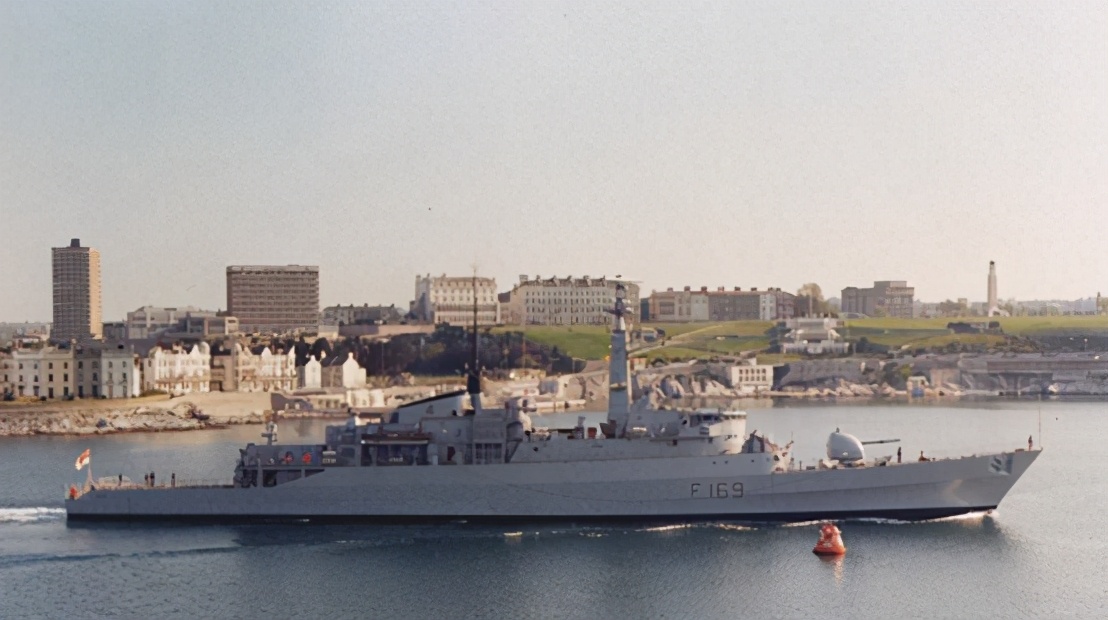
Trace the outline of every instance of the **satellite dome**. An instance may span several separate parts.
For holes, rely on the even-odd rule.
[[[836,431],[831,433],[828,439],[827,446],[827,458],[844,462],[860,461],[865,459],[864,448],[860,440],[849,434],[843,433],[836,429]]]

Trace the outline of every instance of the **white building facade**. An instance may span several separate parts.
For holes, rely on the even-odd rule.
[[[0,351],[0,397],[5,397],[9,395],[15,396],[14,382],[13,377],[15,376],[14,367],[14,363],[10,355]]]
[[[159,346],[152,348],[143,362],[143,387],[147,390],[158,390],[177,396],[194,392],[205,393],[210,391],[211,371],[211,354],[209,344],[202,342],[187,348],[181,347],[166,349]]]
[[[688,285],[682,290],[652,291],[649,301],[651,322],[687,322],[757,320],[768,321],[793,318],[795,307],[795,296],[778,288],[742,290],[739,286],[727,291],[724,286],[710,291],[707,286],[694,291]]]
[[[32,349],[15,349],[11,356],[0,359],[0,392],[10,391],[13,396],[53,399],[92,398],[129,398],[138,396],[141,390],[140,373],[133,351],[129,348],[123,349],[87,342],[76,350],[47,347]]]
[[[616,286],[621,284],[626,288],[626,307],[637,311],[639,307],[639,286],[634,283],[615,279],[582,277],[553,278],[529,277],[521,274],[520,281],[511,291],[509,303],[511,307],[507,313],[513,320],[523,325],[609,325],[611,320],[610,310],[614,302]]]
[[[10,378],[9,382],[14,395],[39,398],[58,399],[75,396],[74,354],[72,349],[60,349],[52,347],[42,347],[33,349],[13,349],[6,373]]]
[[[709,299],[706,291],[692,291],[690,287],[686,287],[682,290],[676,291],[671,288],[664,291],[653,291],[649,299],[651,322],[697,322],[710,320],[709,305]]]
[[[758,364],[755,358],[750,358],[735,364],[709,364],[713,375],[723,378],[729,387],[745,393],[757,393],[771,390],[773,386],[774,372],[774,365]]]
[[[133,350],[129,347],[93,346],[78,349],[75,356],[76,369],[75,380],[76,397],[81,398],[132,398],[141,395],[141,366],[138,362]]]
[[[295,390],[297,383],[297,372],[295,364],[295,352],[291,350],[287,353],[279,350],[275,351],[266,346],[251,348],[236,342],[231,349],[231,355],[216,356],[216,361],[222,364],[224,369],[222,391],[257,392],[290,391]]]
[[[474,300],[476,295],[478,325],[489,326],[501,324],[500,307],[498,298],[495,278],[450,277],[443,275],[438,277],[426,276],[416,276],[415,297],[412,303],[412,311],[418,320],[431,323],[467,326],[473,323]]]

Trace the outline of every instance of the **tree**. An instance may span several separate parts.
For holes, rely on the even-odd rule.
[[[963,316],[967,308],[965,303],[961,302],[956,302],[949,299],[939,303],[938,308],[941,315],[952,317]]]
[[[815,283],[805,283],[797,292],[795,300],[795,314],[798,316],[819,316],[831,314],[831,310],[825,300],[820,286]]]
[[[797,295],[800,296],[807,296],[812,298],[817,301],[823,301],[823,296],[821,288],[817,283],[806,283],[798,290]]]
[[[309,350],[309,355],[317,359],[321,359],[326,356],[331,356],[332,352],[332,348],[330,342],[325,338],[319,338],[313,342]]]

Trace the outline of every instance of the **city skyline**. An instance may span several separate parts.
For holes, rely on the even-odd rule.
[[[238,264],[319,265],[321,307],[341,303],[407,303],[414,274],[468,275],[471,263],[506,291],[520,274],[629,276],[647,292],[680,286],[779,287],[794,293],[804,282],[818,282],[827,298],[886,279],[906,280],[923,300],[986,298],[981,275],[991,259],[1002,269],[1001,298],[1077,300],[1104,290],[1097,232],[1108,227],[1108,155],[1101,146],[1108,137],[1108,8],[1097,5],[894,5],[858,3],[681,7],[558,5],[299,5],[275,2],[263,13],[238,4],[118,5],[8,3],[0,7],[0,220],[9,231],[0,247],[0,321],[48,320],[51,316],[50,249],[74,237],[101,252],[103,319],[114,320],[143,305],[223,307],[225,267]]]
[[[683,284],[651,289],[643,288],[641,295],[644,300],[654,292],[689,290],[694,292],[723,290],[770,291],[776,288],[794,294],[800,291],[782,287],[759,287],[720,285],[696,285]],[[125,309],[119,317],[111,317],[105,313],[105,322],[122,320],[128,313],[148,307],[157,308],[172,308],[197,311],[228,311],[225,303],[190,302],[175,304],[146,303]],[[417,300],[409,299],[400,301],[368,299],[325,302],[321,299],[318,303],[320,314],[326,308],[353,306],[394,306],[406,312],[409,303]],[[1099,291],[1091,294],[1070,298],[1018,298],[1014,296],[998,295],[999,302],[1038,303],[1057,301],[1081,301],[1098,298]],[[943,301],[954,301],[965,299],[971,304],[989,306],[989,289],[981,298],[970,295],[966,297],[921,298],[917,295],[914,299],[915,304],[936,304]],[[284,270],[290,268],[313,270],[322,282],[323,277],[316,265],[255,265],[249,269],[271,269]],[[51,324],[50,320],[33,318],[11,319],[0,317],[0,323],[38,323]],[[481,280],[490,279],[496,281],[499,293],[509,292],[518,281],[503,285],[497,278],[480,275]],[[822,289],[824,299],[839,299],[842,289]],[[243,266],[228,266],[223,269],[228,278],[232,269],[243,269]],[[470,277],[446,272],[446,276],[466,280]],[[222,301],[226,303],[228,291],[226,284],[222,291],[223,297]],[[561,276],[538,274],[544,279]],[[989,282],[985,288],[990,289],[996,282]],[[99,254],[97,248],[90,248],[94,254]],[[995,263],[990,261],[990,271]],[[884,284],[880,280],[873,284]]]

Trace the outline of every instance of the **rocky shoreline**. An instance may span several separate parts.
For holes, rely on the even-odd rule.
[[[262,424],[263,412],[248,412],[236,415],[212,416],[206,420],[197,419],[191,414],[195,407],[190,403],[182,402],[169,408],[147,406],[91,409],[75,408],[63,410],[29,407],[0,409],[0,436],[67,435],[96,435],[135,432],[161,432],[211,429],[237,424]]]

